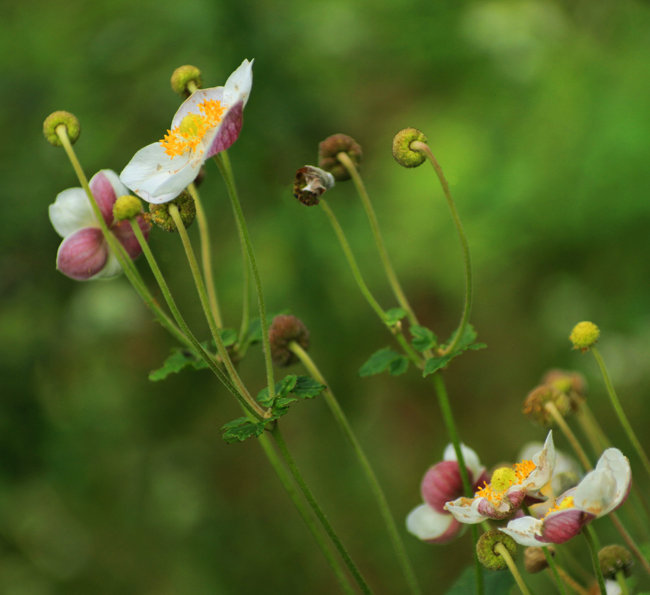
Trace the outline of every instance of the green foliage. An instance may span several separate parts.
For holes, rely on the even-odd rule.
[[[385,347],[373,353],[367,361],[363,364],[359,370],[359,376],[364,377],[378,374],[387,370],[392,375],[396,376],[404,373],[408,368],[409,361],[406,357],[396,352],[389,347]]]
[[[223,425],[221,428],[223,432],[222,437],[227,443],[242,442],[247,439],[253,437],[258,437],[264,430],[266,424],[263,422],[255,422],[245,417],[240,417]]]
[[[190,367],[196,370],[206,369],[208,366],[206,362],[195,353],[183,348],[174,348],[171,355],[165,360],[161,368],[151,371],[148,376],[149,380],[154,381],[159,381],[164,379],[170,374],[177,373],[186,368]]]
[[[409,330],[413,338],[412,340],[412,344],[415,349],[422,352],[435,347],[437,340],[436,335],[428,328],[418,325],[412,325]]]
[[[394,325],[406,316],[406,311],[402,308],[396,307],[390,309],[385,312],[385,320],[388,325],[392,326]]]
[[[457,346],[452,353],[437,357],[431,358],[426,360],[423,372],[423,377],[430,375],[443,368],[453,359],[457,357],[467,350],[479,350],[485,348],[487,344],[475,342],[477,334],[472,325],[468,324],[464,330],[463,334]],[[450,341],[453,341],[453,334]]]
[[[514,580],[512,576],[509,572],[487,572],[483,571],[484,587],[484,595],[502,595],[509,593],[510,589],[514,584]],[[467,567],[461,574],[451,588],[447,591],[446,595],[474,595],[476,592],[476,580],[474,567]]]

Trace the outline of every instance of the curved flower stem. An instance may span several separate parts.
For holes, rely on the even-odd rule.
[[[333,392],[327,387],[323,393],[326,402],[336,421],[351,444],[374,495],[400,565],[412,593],[421,593],[417,580],[384,493],[371,465],[348,420]],[[329,386],[318,368],[306,351],[293,340],[289,345],[289,349],[295,354],[314,379],[326,386]]]
[[[545,558],[553,576],[558,589],[561,595],[566,595],[563,582],[560,577],[560,567],[556,564],[552,554],[549,551],[548,547],[544,547],[541,548],[544,554]],[[566,580],[566,572],[565,575]]]
[[[549,401],[545,405],[546,410],[550,413],[554,420],[560,428],[571,445],[574,451],[580,460],[582,465],[586,471],[591,471],[593,467],[580,443],[553,402]]]
[[[469,245],[452,196],[448,184],[441,167],[427,144],[420,141],[413,141],[410,145],[411,149],[423,152],[431,163],[439,180],[450,210],[461,244],[463,255],[465,274],[465,298],[463,310],[457,332],[449,346],[445,349],[445,353],[453,353],[463,335],[465,328],[468,323],[471,310],[473,291],[473,286],[471,264]]]
[[[306,525],[336,576],[339,583],[343,591],[349,595],[353,595],[355,592],[341,566],[339,562],[330,550],[332,546],[328,545],[296,489],[280,460],[268,436],[262,434],[259,438],[260,443],[270,463]]]
[[[642,462],[648,474],[650,475],[650,460],[642,447],[623,410],[621,403],[613,386],[608,372],[603,359],[599,351],[596,347],[591,347],[591,351],[597,363],[604,381],[612,405],[624,430]]]
[[[189,193],[193,199],[195,204],[201,244],[201,253],[203,273],[208,295],[210,308],[216,324],[219,328],[223,328],[223,324],[219,307],[213,275],[211,255],[211,246],[208,223],[200,198],[195,185],[192,182],[187,188]]]
[[[579,424],[585,434],[594,454],[597,455],[611,445],[609,441],[598,424],[591,410],[588,406],[586,402],[581,403],[576,415]]]
[[[293,477],[310,506],[326,532],[329,536],[361,590],[367,595],[373,593],[363,577],[323,512],[305,481],[288,449],[286,444],[280,432],[278,424],[276,424],[271,433],[277,444],[281,455],[288,467]]]
[[[531,595],[531,593],[524,582],[522,577],[509,552],[501,542],[498,542],[494,547],[495,553],[498,553],[504,560],[517,584],[519,589],[523,595]]]
[[[594,571],[600,589],[601,595],[607,595],[604,578],[602,572],[598,558],[598,547],[596,542],[597,540],[593,528],[588,524],[582,531],[588,544]]]
[[[239,234],[243,242],[244,251],[251,268],[257,297],[261,331],[269,397],[272,401],[275,396],[275,385],[269,338],[269,332],[266,313],[266,309],[261,280],[252,244],[245,219],[239,199],[229,158],[226,151],[222,151],[213,157],[225,182],[235,216]]]
[[[395,296],[399,304],[406,312],[409,320],[411,324],[418,324],[417,318],[400,284],[389,258],[379,226],[377,217],[366,189],[361,177],[355,165],[348,155],[344,152],[337,153],[337,158],[343,165],[350,175],[356,188],[367,215],[382,264],[386,273],[387,278]]]
[[[574,591],[580,595],[589,595],[588,591],[574,579],[561,567],[553,562],[555,565],[555,570],[553,574],[556,579],[559,591],[563,594],[565,593],[564,584],[565,583]],[[548,555],[547,560],[552,558],[552,556]]]
[[[213,338],[216,344],[218,353],[231,379],[247,404],[247,408],[253,412],[255,416],[262,420],[268,418],[268,414],[252,397],[239,376],[225,347],[209,307],[207,293],[190,240],[176,205],[170,204],[169,210],[182,242],[204,313]]]
[[[188,345],[189,341],[161,308],[148,290],[137,269],[122,245],[108,228],[91,190],[86,176],[68,137],[65,125],[59,125],[56,130],[58,136],[81,185],[89,200],[91,207],[103,234],[111,250],[115,255],[127,278],[146,305],[152,312],[160,324],[181,343]]]

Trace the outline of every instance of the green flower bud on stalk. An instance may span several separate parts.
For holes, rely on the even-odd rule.
[[[328,137],[319,144],[319,161],[318,166],[324,170],[332,174],[337,181],[342,181],[350,179],[350,175],[345,167],[338,159],[337,155],[342,152],[346,153],[355,166],[358,167],[361,161],[362,155],[362,150],[359,144],[349,136],[340,133]]]
[[[532,390],[526,397],[522,410],[523,414],[543,426],[547,427],[553,424],[553,418],[551,414],[545,405],[550,402],[554,404],[560,414],[564,417],[572,411],[572,406],[571,401],[567,394],[560,391],[549,385],[541,385]]]
[[[176,232],[176,226],[169,212],[169,206],[175,204],[177,207],[182,220],[185,227],[189,227],[194,220],[196,213],[196,209],[194,201],[188,192],[184,191],[177,197],[173,200],[162,204],[149,204],[149,218],[152,223],[167,232]]]
[[[121,221],[131,219],[138,216],[142,211],[142,204],[139,198],[132,195],[125,195],[118,197],[113,206],[113,216],[116,221]]]
[[[201,71],[196,67],[192,65],[184,65],[175,69],[171,77],[171,84],[172,90],[182,96],[187,97],[192,94],[192,90],[189,87],[191,82],[196,87],[200,88],[202,85]]]
[[[569,337],[574,349],[580,349],[582,352],[586,351],[596,343],[599,337],[600,333],[598,326],[591,322],[587,321],[583,321],[575,325]]]
[[[633,556],[625,547],[614,544],[603,547],[598,553],[599,562],[603,575],[607,579],[615,579],[618,572],[622,571],[625,577],[630,576],[633,563]]]
[[[411,149],[410,145],[414,141],[419,141],[427,144],[427,138],[421,131],[415,128],[406,128],[397,133],[393,139],[392,152],[394,159],[402,166],[408,168],[416,167],[422,164],[426,159],[426,155],[422,152]]]
[[[495,551],[495,546],[501,542],[513,558],[516,552],[516,542],[511,537],[496,529],[483,533],[479,538],[476,547],[478,558],[481,564],[485,567],[492,570],[502,570],[506,568],[507,564],[505,560],[500,554]]]
[[[300,319],[292,315],[278,315],[273,320],[269,329],[269,339],[271,351],[271,356],[274,364],[280,367],[286,367],[298,361],[296,355],[289,349],[289,345],[293,340],[304,349],[307,350],[309,346],[309,331]]]
[[[63,146],[56,130],[58,126],[63,125],[66,127],[68,137],[71,144],[74,144],[80,135],[80,123],[76,116],[69,112],[60,110],[52,113],[44,120],[43,127],[43,132],[47,141],[54,146]]]

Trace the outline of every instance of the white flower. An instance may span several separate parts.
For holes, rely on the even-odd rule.
[[[564,543],[579,533],[584,525],[616,509],[626,499],[631,483],[631,471],[628,459],[617,448],[609,448],[603,452],[594,470],[588,473],[575,488],[568,490],[555,500],[555,505],[547,511],[543,518],[527,516],[510,521],[506,528],[500,529],[522,545],[528,546]]]
[[[156,204],[167,202],[173,199],[196,178],[205,160],[230,147],[238,138],[243,122],[243,110],[248,100],[252,84],[252,61],[244,60],[226,81],[225,86],[197,90],[181,105],[172,120],[171,128],[162,140],[147,146],[137,152],[121,173],[120,180],[146,201]]]

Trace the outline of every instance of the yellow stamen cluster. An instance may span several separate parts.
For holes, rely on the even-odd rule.
[[[198,108],[201,113],[190,113],[184,117],[179,126],[167,131],[163,139],[159,141],[165,150],[166,154],[173,158],[182,154],[189,150],[195,150],[207,132],[219,124],[226,108],[222,106],[220,100],[206,100],[198,105]]]
[[[532,472],[536,469],[536,465],[530,460],[524,460],[514,465],[514,468],[517,480],[517,483],[521,483],[529,477]]]
[[[526,460],[514,465],[514,468],[506,467],[496,469],[492,475],[490,484],[486,483],[476,491],[475,497],[482,497],[494,504],[500,502],[508,488],[513,485],[522,483],[537,466],[531,461]]]
[[[545,517],[554,512],[569,509],[574,507],[574,500],[572,496],[567,496],[560,501],[562,502],[557,503],[546,512]]]

